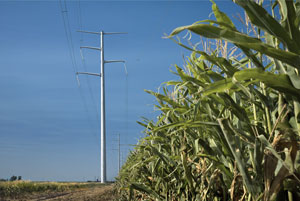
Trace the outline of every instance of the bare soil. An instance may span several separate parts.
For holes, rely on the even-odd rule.
[[[0,198],[0,201],[112,201],[115,199],[115,195],[113,191],[113,183],[108,185],[95,186],[88,188],[77,189],[61,192],[44,192],[36,194],[31,194],[25,195],[21,197],[15,198]]]

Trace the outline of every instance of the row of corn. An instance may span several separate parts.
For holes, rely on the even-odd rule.
[[[117,179],[117,186],[121,200],[157,200],[166,201],[205,200],[209,201],[242,200],[252,201],[261,200],[295,201],[300,199],[300,72],[300,1],[286,0],[269,1],[265,3],[261,1],[257,2],[250,0],[234,0],[234,2],[244,9],[246,18],[242,21],[246,27],[246,33],[240,32],[226,14],[220,11],[216,4],[212,1],[212,9],[216,20],[205,20],[175,29],[169,36],[178,44],[192,51],[191,56],[186,59],[184,67],[175,66],[179,80],[166,82],[161,93],[146,91],[157,98],[157,108],[161,113],[154,121],[146,119],[139,123],[145,127],[145,137],[141,139],[124,164]],[[179,39],[175,40],[173,36],[179,36],[186,31],[192,36],[199,35],[214,41],[200,50],[197,45],[191,44],[191,40],[186,44]]]

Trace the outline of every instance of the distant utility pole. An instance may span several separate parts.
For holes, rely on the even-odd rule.
[[[118,140],[114,140],[114,141],[118,141],[118,149],[114,149],[112,150],[117,150],[118,152],[118,174],[120,171],[121,164],[120,149],[120,145],[121,147],[120,140],[120,134],[118,134]]]
[[[100,176],[101,183],[105,183],[106,181],[106,139],[105,118],[105,74],[104,67],[105,63],[113,63],[120,62],[125,63],[125,61],[123,60],[104,60],[104,35],[121,34],[127,34],[123,32],[110,32],[108,33],[103,31],[99,32],[97,32],[83,31],[81,30],[77,32],[80,32],[99,35],[100,35],[100,48],[98,47],[92,47],[84,46],[79,48],[84,48],[98,50],[102,53],[100,57],[101,59],[100,74],[96,73],[84,72],[77,72],[77,74],[85,74],[89,75],[100,76],[101,78],[101,116],[101,125],[100,123],[101,131],[101,178]]]
[[[124,153],[122,152],[121,151],[121,146],[130,146],[130,144],[121,144],[120,134],[118,134],[118,140],[114,140],[112,141],[117,141],[118,143],[118,149],[111,149],[114,150],[118,151],[118,173],[120,173],[121,167],[124,162],[124,158],[122,157],[124,157]]]

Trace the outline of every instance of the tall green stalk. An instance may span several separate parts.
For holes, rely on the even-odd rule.
[[[205,200],[210,201],[233,200],[264,201],[273,200],[288,201],[300,199],[300,78],[298,72],[300,68],[300,38],[299,21],[300,6],[299,1],[277,0],[272,7],[273,17],[264,7],[262,2],[258,4],[250,0],[235,0],[234,2],[244,9],[253,27],[258,31],[258,35],[249,35],[239,32],[228,16],[219,10],[216,4],[212,1],[212,9],[216,19],[197,22],[191,25],[176,28],[169,37],[183,47],[193,51],[183,67],[175,66],[178,80],[166,82],[162,94],[146,91],[157,98],[156,108],[161,112],[155,121],[145,120],[138,123],[145,127],[145,137],[140,140],[122,168],[117,179],[117,188],[120,194],[120,200]],[[172,38],[186,30],[201,36],[227,42],[216,42],[215,51],[206,51],[198,50]],[[224,51],[219,55],[220,44],[228,44],[228,47],[236,47],[236,52]],[[280,21],[273,16],[280,15]],[[276,7],[280,12],[276,13]]]

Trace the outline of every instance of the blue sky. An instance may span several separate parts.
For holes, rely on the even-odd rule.
[[[76,81],[66,38],[61,9],[58,1],[0,1],[0,64],[1,68],[0,79],[0,178],[8,178],[13,175],[21,175],[24,179],[37,180],[92,180],[100,176],[100,132],[99,128],[100,100],[100,79],[96,77],[80,75],[80,89]],[[129,32],[125,35],[105,36],[105,60],[119,59],[126,60],[128,72],[127,81],[125,75],[124,66],[119,63],[105,65],[106,75],[107,158],[107,171],[108,179],[112,180],[117,174],[117,150],[117,134],[121,134],[122,151],[124,161],[130,147],[126,144],[136,144],[137,139],[141,137],[143,128],[136,123],[142,115],[150,119],[155,119],[154,107],[155,98],[144,92],[144,88],[157,91],[162,82],[178,78],[169,72],[174,64],[183,65],[183,55],[187,57],[190,53],[170,40],[162,38],[165,33],[170,33],[174,28],[208,18],[211,11],[211,2],[205,1],[80,1],[80,8],[78,1],[66,1],[67,13],[70,25],[76,63],[79,71],[84,71],[80,53],[80,44],[87,46],[99,46],[99,39],[97,35],[83,34],[76,32],[80,27],[81,20],[83,30],[112,32],[116,31]],[[88,71],[98,73],[100,69],[100,61],[99,52],[92,50],[83,50],[85,65]],[[228,13],[231,18],[239,10],[230,0],[216,2],[222,10]],[[128,104],[125,103],[128,96]],[[128,107],[128,116],[126,112]]]

